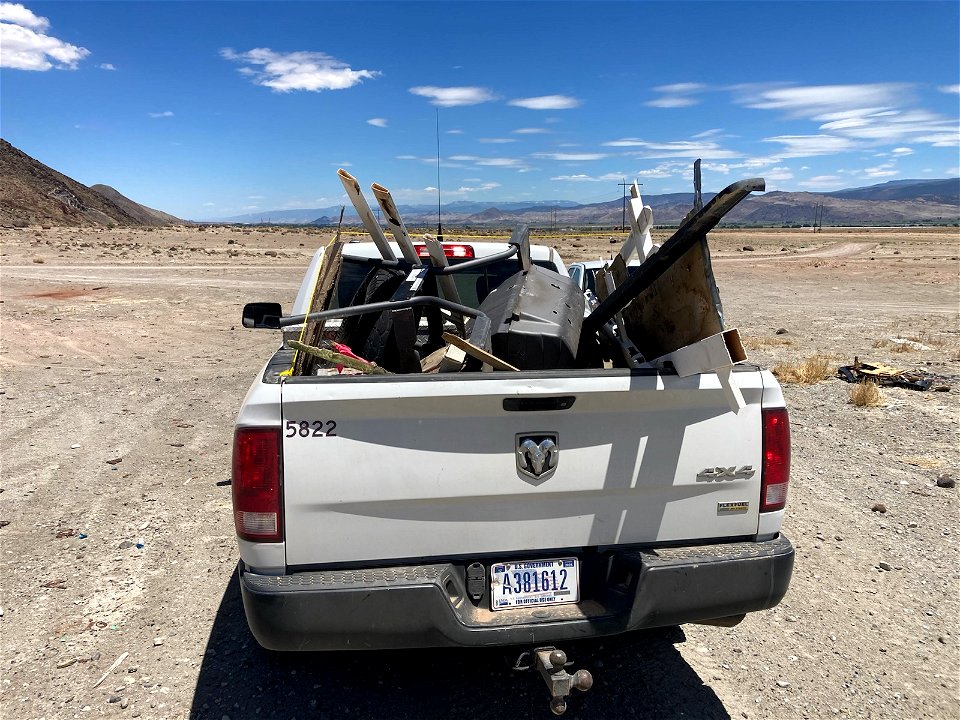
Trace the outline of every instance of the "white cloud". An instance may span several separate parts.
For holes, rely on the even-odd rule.
[[[173,117],[174,113],[171,111],[164,111],[160,112],[152,112],[148,113],[149,117],[156,118]]]
[[[428,98],[433,105],[440,107],[471,106],[494,100],[496,96],[487,88],[471,86],[450,87],[418,86],[409,89],[409,93]]]
[[[0,4],[0,22],[9,23],[37,31],[43,31],[49,28],[49,21],[47,18],[38,16],[21,4],[15,3],[4,2]]]
[[[641,169],[634,174],[644,178],[657,179],[663,179],[680,175],[685,175],[688,170],[688,166],[686,163],[668,162],[666,163],[661,163],[652,168]]]
[[[864,169],[862,174],[866,176],[867,178],[876,179],[895,176],[901,173],[895,169],[893,163],[885,163],[878,166]]]
[[[44,34],[50,24],[47,18],[36,15],[21,4],[4,2],[0,6],[0,45],[4,49],[0,55],[0,67],[32,71],[46,71],[52,68],[75,70],[82,59],[90,55],[90,51]]]
[[[652,107],[665,108],[676,108],[693,106],[699,103],[698,99],[689,97],[669,96],[645,102],[645,105]]]
[[[113,64],[109,63],[101,63],[98,67],[103,70],[112,71],[116,71],[117,69]]]
[[[960,94],[960,84],[953,84],[955,85],[939,86],[938,90],[943,93],[954,94]]]
[[[519,141],[515,138],[478,138],[478,142],[482,143],[491,144],[505,144]]]
[[[465,193],[479,192],[491,190],[501,186],[500,183],[492,182],[487,182],[477,186],[463,186],[452,192],[459,193]]]
[[[815,135],[809,136],[789,135],[764,138],[762,142],[778,143],[784,146],[784,150],[780,155],[785,158],[794,157],[806,157],[822,155],[830,155],[855,149],[856,145],[852,140],[842,137],[827,135]]]
[[[701,101],[693,95],[706,89],[705,85],[697,83],[677,83],[655,87],[654,91],[662,94],[664,96],[646,102],[645,105],[652,107],[665,108],[675,108],[692,106],[697,104]]]
[[[913,101],[911,85],[902,83],[876,83],[872,84],[812,86],[800,87],[740,86],[734,89],[737,94],[736,102],[752,108],[783,111],[788,117],[803,118],[820,123],[819,130],[834,136],[841,136],[857,141],[842,149],[865,148],[885,143],[922,142],[938,147],[953,147],[960,144],[960,132],[956,118],[950,118],[919,108],[906,107]]]
[[[300,51],[286,53],[276,52],[268,48],[256,48],[246,52],[239,53],[230,48],[222,48],[219,54],[225,59],[244,64],[239,72],[250,79],[254,84],[268,87],[277,92],[288,92],[298,90],[314,91],[347,89],[367,79],[371,79],[380,75],[379,71],[365,70],[354,70],[345,63],[322,52]]]
[[[911,148],[907,147],[897,147],[890,152],[895,155],[902,156],[910,155],[914,152]]]
[[[654,91],[665,94],[675,94],[697,92],[705,89],[707,87],[700,83],[680,83],[664,85],[655,87]]]
[[[465,132],[461,129],[452,129],[445,131],[446,134],[457,135],[461,135]]]
[[[449,158],[449,159],[456,162],[462,162],[471,163],[480,166],[518,168],[527,165],[523,160],[516,158],[507,158],[499,157],[489,158],[467,155],[456,155]]]
[[[537,110],[557,110],[570,109],[578,107],[583,103],[578,99],[573,97],[561,95],[549,95],[535,97],[514,99],[509,101],[508,105]]]
[[[872,110],[884,107],[890,108],[900,106],[910,86],[902,83],[862,84],[772,87],[752,86],[740,86],[734,89],[739,93],[738,102],[750,108],[779,110],[793,116],[817,119],[841,119],[821,117],[830,114],[842,112]]]
[[[786,167],[775,167],[764,172],[763,175],[764,179],[768,181],[783,181],[792,179],[794,176],[791,170]]]
[[[384,118],[372,118],[365,121],[370,125],[381,128],[386,128],[388,124],[388,120]]]
[[[603,153],[550,153],[542,152],[540,153],[534,153],[533,157],[540,159],[568,162],[585,161],[591,161],[603,159],[610,155]]]
[[[629,154],[644,158],[687,158],[694,159],[698,158],[713,159],[734,158],[742,155],[733,151],[724,149],[715,143],[708,141],[674,141],[662,143],[654,143],[635,138],[624,138],[603,143],[607,147],[625,147],[640,148],[637,152]]]
[[[579,182],[614,182],[622,180],[624,175],[616,173],[609,173],[599,176],[592,176],[584,174],[566,175],[551,177],[550,180],[556,181]]]
[[[845,182],[844,178],[836,175],[821,175],[819,176],[814,176],[808,179],[797,183],[800,186],[815,189],[832,189],[843,185]]]
[[[518,134],[545,134],[551,132],[550,130],[543,128],[520,128],[512,131],[512,132]]]
[[[954,177],[960,175],[960,167],[955,166],[944,169],[945,174],[951,177]]]
[[[211,207],[215,206],[215,203],[211,202],[204,202],[202,205],[205,207]]]

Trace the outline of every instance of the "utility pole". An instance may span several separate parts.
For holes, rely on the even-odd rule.
[[[625,231],[625,216],[626,198],[627,188],[630,184],[626,182],[625,177],[622,182],[617,185],[624,187],[623,188],[623,194],[622,217],[621,230]]]

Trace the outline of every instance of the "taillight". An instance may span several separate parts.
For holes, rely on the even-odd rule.
[[[232,470],[232,493],[235,524],[237,535],[242,539],[259,542],[281,542],[283,537],[282,493],[281,478],[281,445],[280,430],[275,428],[237,428],[234,439]]]
[[[761,478],[760,512],[769,512],[783,509],[786,503],[790,466],[790,434],[788,414],[785,408],[762,409],[762,446],[763,460]]]
[[[475,257],[473,246],[465,244],[442,244],[446,258],[471,259]],[[429,258],[429,251],[426,245],[419,244],[414,246],[419,257],[424,258]]]

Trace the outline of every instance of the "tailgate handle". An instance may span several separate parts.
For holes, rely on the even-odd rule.
[[[576,396],[561,396],[557,397],[512,397],[503,399],[503,408],[506,411],[517,412],[537,412],[559,410],[565,410],[571,408],[576,400]]]

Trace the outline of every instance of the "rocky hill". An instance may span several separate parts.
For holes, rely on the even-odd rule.
[[[106,190],[103,194],[56,171],[19,150],[5,140],[0,139],[0,224],[18,226],[45,224],[57,226],[131,226],[177,224],[183,222],[172,216],[141,206],[107,186],[94,186]]]
[[[136,218],[144,225],[163,225],[184,224],[182,220],[170,214],[141,205],[123,195],[115,189],[107,185],[95,184],[89,188],[111,201],[132,217]]]

